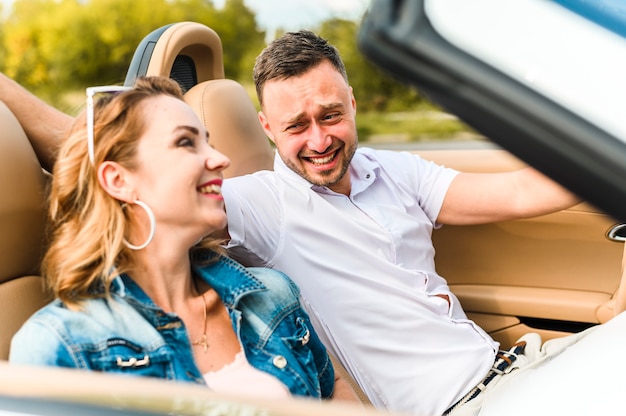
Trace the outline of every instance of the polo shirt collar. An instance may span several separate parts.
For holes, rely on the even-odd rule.
[[[356,195],[369,187],[376,180],[380,166],[373,160],[369,158],[357,149],[350,165],[349,172],[351,176],[351,194]],[[319,193],[333,193],[326,187],[322,187],[314,185],[310,182],[302,177],[287,166],[277,152],[274,159],[274,171],[281,176],[290,180],[298,183]]]

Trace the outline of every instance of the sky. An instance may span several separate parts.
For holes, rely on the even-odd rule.
[[[316,24],[333,17],[348,19],[359,19],[366,10],[369,0],[244,0],[245,4],[256,13],[258,23],[261,28],[265,30],[270,38],[278,27],[287,30],[297,30],[303,28],[313,28]],[[0,0],[5,11],[10,7],[12,0]],[[213,0],[216,7],[222,7],[225,0]]]
[[[267,31],[270,37],[277,28],[288,30],[295,30],[303,28],[310,28],[323,21],[334,17],[348,19],[359,19],[366,10],[369,0],[243,0],[246,5],[255,12],[259,26]],[[224,4],[224,0],[214,0],[214,4],[219,7]]]

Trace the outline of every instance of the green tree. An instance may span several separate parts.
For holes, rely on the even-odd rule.
[[[2,46],[5,44],[4,33],[4,26],[5,25],[1,24],[2,20],[2,16],[4,16],[4,9],[2,4],[0,4],[0,71],[3,72],[5,71],[6,49]]]
[[[244,83],[250,82],[254,57],[258,54],[265,45],[265,32],[258,28],[255,13],[245,5],[243,0],[226,0],[223,8],[219,13],[219,20],[213,24],[213,28],[221,37],[225,54],[224,66],[226,77],[240,81]]]
[[[123,80],[134,50],[143,37],[154,29],[177,18],[175,10],[171,10],[171,3],[165,0],[93,0],[89,2],[74,0],[16,0],[11,14],[5,26],[5,46],[7,55],[5,72],[28,88],[41,88],[47,85],[56,89],[73,88],[89,84],[119,82]]]
[[[255,58],[265,45],[265,32],[258,27],[255,13],[244,4],[244,0],[226,0],[223,8],[217,9],[211,0],[15,0],[10,14],[0,28],[0,69],[26,87],[49,101],[55,101],[60,92],[83,89],[86,85],[118,83],[123,81],[136,48],[146,35],[163,25],[183,21],[195,21],[213,28],[221,38],[224,55],[225,75],[248,86],[251,82],[251,73]],[[316,31],[336,45],[342,54],[361,111],[402,109],[420,102],[421,98],[417,93],[383,74],[363,57],[356,44],[358,22],[331,18]]]
[[[365,58],[358,48],[357,41],[358,23],[353,21],[338,19],[332,19],[322,23],[318,33],[337,47],[345,63],[348,76],[360,109],[366,111],[379,111],[403,109],[423,102],[424,100],[416,91],[399,82],[382,72]]]
[[[183,12],[173,3],[166,0],[91,0],[84,8],[84,22],[79,29],[93,28],[87,33],[77,31],[69,42],[81,44],[80,48],[72,55],[66,57],[64,62],[58,62],[62,65],[71,65],[71,62],[82,62],[81,72],[77,75],[82,82],[95,83],[107,83],[123,81],[136,48],[143,38],[152,31],[166,24],[182,20]]]
[[[47,72],[46,63],[41,59],[40,50],[40,45],[44,38],[45,30],[48,22],[42,17],[47,14],[52,16],[54,3],[48,0],[16,0],[13,5],[13,11],[4,25],[4,48],[6,55],[4,69],[9,76],[28,87],[33,87],[46,82]]]
[[[50,96],[56,92],[82,88],[86,85],[118,83],[123,81],[136,48],[143,38],[154,30],[167,24],[183,21],[195,21],[213,28],[221,38],[224,54],[225,76],[247,83],[251,78],[251,70],[254,58],[264,45],[265,32],[258,28],[254,12],[245,6],[243,0],[226,0],[224,7],[218,10],[210,0],[15,0],[12,11],[2,28],[1,50],[5,57],[2,61],[2,70],[27,88],[41,95]]]

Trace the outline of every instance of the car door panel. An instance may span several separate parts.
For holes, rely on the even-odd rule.
[[[452,290],[459,298],[468,315],[504,345],[509,345],[526,332],[533,331],[539,332],[547,339],[577,331],[609,319],[611,297],[619,285],[623,245],[607,238],[606,233],[617,221],[585,202],[564,211],[529,219],[470,226],[444,226],[434,232],[433,239],[436,250],[436,263],[438,272],[447,279]],[[416,152],[424,158],[462,171],[481,172],[507,171],[521,168],[525,164],[506,151],[498,149],[480,149],[476,150],[430,150]]]

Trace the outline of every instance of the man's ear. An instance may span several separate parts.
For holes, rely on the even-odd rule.
[[[268,138],[273,142],[275,143],[274,137],[270,129],[269,122],[268,124],[267,119],[265,115],[261,110],[258,114],[259,121]]]
[[[348,87],[350,88],[351,102],[351,103],[353,110],[353,111],[356,116],[357,105],[356,100],[353,93],[353,89],[352,87]]]
[[[123,202],[134,202],[132,181],[130,177],[129,172],[116,162],[110,161],[105,161],[99,165],[97,175],[97,177],[101,187],[112,197]]]

